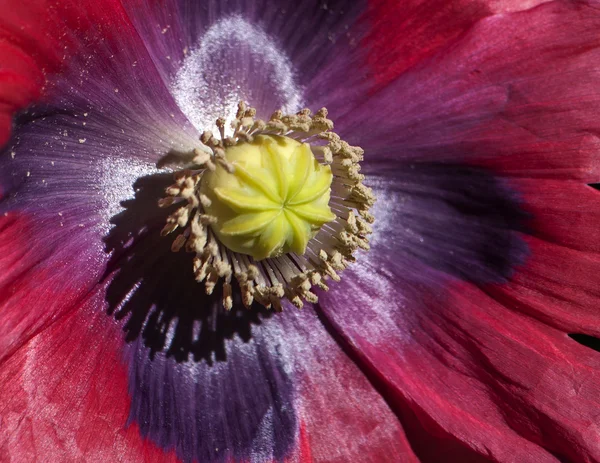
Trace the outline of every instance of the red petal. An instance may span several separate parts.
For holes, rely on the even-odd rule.
[[[96,231],[86,228],[80,228],[70,219],[63,219],[55,214],[49,217],[38,214],[35,220],[28,216],[10,213],[0,217],[0,269],[0,310],[2,314],[2,322],[0,326],[0,363],[31,338],[61,317],[82,297],[86,294],[101,275],[102,267],[96,264],[102,261],[102,255],[88,244],[95,238]],[[60,226],[62,219],[65,226]]]
[[[299,412],[302,417],[311,455],[313,461],[345,463],[351,461],[374,463],[385,461],[393,454],[396,460],[408,463],[417,461],[404,432],[396,417],[370,382],[345,353],[319,321],[313,319],[312,308],[306,307],[301,313],[285,314],[287,328],[284,337],[286,344],[293,344],[291,350],[297,376],[297,385],[300,397]]]
[[[529,226],[537,237],[566,248],[592,253],[600,252],[600,204],[600,191],[576,181],[563,181],[539,179],[514,179],[510,182],[522,196],[524,209],[532,216]]]
[[[597,224],[600,213],[599,192],[576,181],[513,179],[511,185],[522,194],[523,206],[532,216],[526,238],[531,256],[506,285],[476,285],[459,282],[432,270],[395,262],[387,249],[381,250],[377,245],[331,293],[320,296],[326,314],[349,342],[360,363],[385,385],[380,388],[400,415],[410,443],[420,458],[433,461],[515,461],[532,462],[573,461],[592,462],[600,458],[600,448],[596,445],[597,417],[600,412],[600,387],[596,381],[600,355],[574,341],[567,334],[579,333],[600,337],[600,229]],[[419,271],[422,276],[421,282],[409,281]],[[395,236],[390,233],[389,240],[394,243]]]
[[[600,229],[597,225],[600,215],[600,193],[590,187],[575,182],[521,179],[513,182],[524,194],[526,208],[532,215],[530,226],[535,236],[527,239],[531,254],[526,266],[517,272],[510,285],[487,288],[488,292],[505,305],[528,314],[566,333],[579,333],[600,336],[600,281],[600,260],[597,255],[600,248]]]
[[[126,374],[120,353],[121,335],[114,321],[97,308],[102,307],[103,293],[98,290],[84,304],[33,338],[0,367],[0,394],[3,398],[0,408],[3,424],[0,436],[0,454],[10,457],[11,461],[77,461],[176,462],[173,455],[166,455],[154,446],[142,440],[136,426],[126,426],[129,409]]]
[[[454,41],[471,26],[480,19],[492,13],[485,2],[466,0],[445,1],[437,0],[416,0],[399,2],[395,0],[372,0],[369,4],[369,10],[366,17],[371,26],[370,32],[363,40],[362,46],[370,51],[368,61],[375,74],[378,86],[383,86],[393,80],[404,71],[419,62],[429,57],[442,48],[446,47]]]
[[[4,145],[10,136],[11,119],[14,112],[26,106],[39,97],[44,80],[43,69],[52,67],[57,58],[51,45],[46,47],[44,42],[34,40],[31,35],[32,31],[37,32],[27,21],[33,12],[23,3],[18,3],[8,0],[1,0],[0,7],[2,14],[0,21],[0,93],[0,147]],[[38,12],[41,16],[45,16],[42,12]]]
[[[364,166],[368,173],[377,168],[382,172],[390,172],[389,165],[411,162],[458,162],[475,163],[519,177],[576,178],[588,183],[600,179],[599,148],[600,94],[597,83],[600,78],[600,37],[596,32],[600,27],[600,12],[592,5],[584,3],[550,2],[526,11],[488,17],[481,20],[447,49],[441,50],[418,66],[413,67],[337,123],[348,140],[363,147],[368,155]]]
[[[600,336],[600,286],[597,275],[600,270],[600,260],[596,254],[585,253],[536,239],[531,238],[527,241],[532,251],[532,256],[525,268],[518,272],[510,286],[489,288],[486,290],[499,301],[513,310],[524,312],[566,333],[579,333]]]
[[[475,1],[471,0],[414,0],[399,2],[395,0],[370,0],[369,9],[364,18],[370,23],[371,29],[361,44],[369,50],[369,63],[374,72],[379,87],[385,86],[403,72],[450,46],[475,24],[480,20],[493,14],[526,10],[546,1],[536,0],[513,2],[486,0]]]
[[[327,313],[355,349],[357,356],[385,386],[381,389],[400,413],[409,441],[420,458],[431,461],[481,461],[558,462],[560,458],[575,461],[593,461],[600,456],[593,437],[597,431],[593,424],[600,409],[600,387],[595,380],[595,372],[600,365],[597,354],[571,340],[565,333],[499,303],[476,287],[464,284],[444,289],[443,285],[415,288],[405,287],[402,295],[391,296],[388,288],[401,282],[399,278],[391,279],[380,273],[378,281],[370,280],[369,291],[339,290],[333,299],[326,295],[323,299]],[[386,295],[385,301],[373,299],[378,291]],[[349,311],[362,313],[350,323]],[[348,309],[334,311],[333,306]]]
[[[66,0],[59,2],[47,0],[34,0],[26,2],[15,2],[11,0],[0,0],[0,9],[3,13],[0,19],[0,117],[0,147],[6,142],[10,134],[10,122],[13,114],[54,91],[52,75],[57,72],[66,72],[73,60],[76,64],[72,74],[63,78],[71,78],[69,96],[63,87],[58,96],[62,102],[61,109],[65,109],[64,97],[75,99],[77,87],[90,78],[88,73],[93,72],[92,78],[102,79],[91,64],[100,55],[114,55],[117,47],[120,53],[129,54],[125,67],[121,65],[121,73],[126,72],[136,60],[130,56],[136,52],[126,48],[136,48],[127,40],[139,41],[139,37],[133,28],[119,0]],[[141,45],[142,57],[147,52]],[[104,70],[111,68],[105,65]]]
[[[33,338],[0,366],[0,394],[4,398],[0,406],[3,425],[0,435],[0,454],[8,455],[16,461],[144,461],[168,462],[176,460],[172,453],[166,455],[149,442],[142,439],[135,424],[127,425],[130,412],[128,373],[121,350],[123,334],[116,323],[105,312],[105,287],[97,287],[88,299]],[[302,315],[289,311],[286,318],[264,320],[266,338],[262,341],[279,346],[273,353],[287,362],[294,378],[297,395],[294,406],[301,425],[295,452],[288,457],[288,461],[316,461],[339,462],[356,461],[376,463],[383,461],[391,454],[407,462],[416,461],[397,419],[367,379],[344,353],[308,308]],[[179,417],[187,416],[184,409],[171,411]],[[161,396],[153,398],[160,407]],[[168,410],[161,410],[158,414],[168,414]],[[281,321],[287,326],[281,331]],[[283,355],[280,349],[291,355]],[[217,402],[223,398],[213,397]]]

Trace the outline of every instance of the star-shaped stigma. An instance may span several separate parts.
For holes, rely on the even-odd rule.
[[[201,193],[209,197],[210,203],[206,208],[206,213],[216,218],[216,222],[210,226],[223,244],[233,251],[250,255],[257,260],[275,257],[291,252],[303,255],[308,243],[325,223],[333,221],[336,217],[329,207],[332,178],[331,166],[320,164],[314,157],[309,145],[287,137],[259,135],[251,142],[237,145],[226,149],[226,158],[234,167],[232,173],[220,166],[202,178]]]
[[[159,199],[159,206],[165,208],[176,206],[168,216],[161,233],[164,237],[181,228],[170,247],[175,253],[183,249],[194,254],[193,263],[194,279],[204,283],[207,294],[211,295],[218,284],[222,287],[223,308],[231,311],[234,301],[233,278],[237,281],[242,304],[249,308],[254,302],[277,311],[283,310],[282,299],[286,297],[295,307],[302,308],[305,301],[316,304],[318,297],[312,290],[317,287],[326,292],[328,280],[341,281],[339,273],[356,260],[355,253],[358,249],[368,250],[373,216],[369,211],[375,200],[372,191],[362,183],[365,177],[360,172],[360,163],[364,158],[363,148],[349,145],[335,133],[325,107],[313,114],[307,107],[291,115],[276,110],[267,121],[256,118],[256,110],[240,101],[235,119],[230,126],[233,133],[227,133],[226,118],[216,119],[219,135],[205,130],[199,139],[203,146],[174,158],[183,168],[175,172],[173,184],[166,188],[167,197]]]

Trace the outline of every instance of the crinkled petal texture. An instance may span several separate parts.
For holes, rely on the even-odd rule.
[[[583,182],[598,182],[599,67],[599,41],[600,12],[596,4],[550,2],[523,12],[513,12],[483,19],[448,48],[405,72],[342,121],[349,138],[365,123],[357,117],[369,108],[383,115],[370,129],[372,135],[363,146],[374,156],[366,168],[373,176],[373,186],[381,190],[379,224],[372,250],[331,293],[321,297],[321,308],[365,370],[381,380],[381,390],[401,418],[414,451],[425,461],[597,461],[600,457],[597,416],[599,411],[598,354],[574,341],[568,333],[599,336],[598,245],[598,193]]]
[[[220,294],[209,298],[194,281],[189,256],[172,254],[169,241],[158,236],[166,215],[155,205],[171,175],[158,174],[154,165],[164,155],[197,147],[198,129],[242,99],[252,100],[265,116],[282,105],[294,110],[303,103],[303,89],[292,49],[321,60],[334,51],[326,32],[310,28],[311,14],[324,15],[322,28],[343,30],[356,19],[355,4],[332,20],[315,4],[296,5],[278,22],[282,7],[264,4],[262,10],[240,7],[226,12],[216,3],[192,12],[202,26],[189,39],[189,50],[170,42],[168,31],[184,34],[192,24],[177,30],[178,20],[188,18],[186,6],[158,31],[171,47],[174,68],[165,67],[158,57],[164,57],[143,30],[176,5],[146,5],[158,15],[140,23],[127,3],[128,12],[119,2],[66,3],[46,16],[27,9],[42,39],[65,51],[55,63],[60,72],[49,75],[41,100],[18,118],[12,138],[0,159],[1,301],[1,417],[0,454],[13,461],[350,461],[383,461],[392,453],[409,461],[415,458],[398,419],[367,378],[339,346],[312,309],[279,317],[236,309],[227,315],[220,312]],[[271,14],[270,27],[256,18],[265,11]],[[308,49],[295,41],[314,40]],[[284,36],[293,24],[299,33]]]
[[[2,19],[0,31],[9,38],[0,49],[0,137],[7,137],[11,113],[41,95],[40,101],[17,119],[13,136],[0,158],[0,418],[0,454],[12,461],[326,461],[330,462],[439,461],[594,461],[599,460],[597,354],[568,337],[569,332],[598,336],[597,193],[583,182],[597,181],[599,112],[597,78],[600,13],[594,4],[412,1],[403,6],[389,1],[197,2],[178,0],[85,1],[50,4],[39,0]],[[194,282],[189,255],[171,253],[169,240],[158,236],[166,215],[155,204],[171,178],[153,167],[163,156],[196,148],[198,133],[220,116],[233,117],[238,100],[245,99],[267,118],[272,110],[328,106],[343,136],[366,149],[365,171],[378,196],[372,248],[316,306],[280,314],[243,309],[236,296],[231,313],[220,310],[220,293],[209,296]]]

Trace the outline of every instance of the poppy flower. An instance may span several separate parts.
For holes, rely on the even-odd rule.
[[[591,462],[599,460],[600,356],[584,342],[600,335],[599,196],[591,184],[598,181],[600,113],[600,9],[594,1],[503,2],[462,0],[304,0],[295,2],[150,0],[2,0],[0,59],[0,199],[0,453],[2,461],[329,461]],[[339,146],[330,153],[316,141],[315,118],[325,134],[332,119]],[[190,214],[206,209],[202,219],[176,215],[188,180],[192,194]],[[215,235],[210,267],[199,284],[206,234]],[[251,282],[270,271],[284,283],[260,289]],[[341,203],[364,219],[358,225],[341,221]],[[325,252],[321,268],[311,257],[299,263],[307,249]],[[238,138],[212,136],[233,121]],[[340,185],[360,190],[340,201]],[[253,156],[231,154],[230,148],[248,149],[254,145]],[[346,236],[353,252],[336,254]],[[231,253],[248,256],[219,267]],[[248,259],[263,263],[256,274]],[[246,168],[267,169],[243,177]],[[306,269],[300,286],[290,283]]]

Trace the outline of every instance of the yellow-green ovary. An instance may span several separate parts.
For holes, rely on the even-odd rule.
[[[322,225],[336,219],[329,206],[332,178],[331,168],[317,162],[308,144],[302,144],[288,137],[259,135],[251,142],[242,143],[226,149],[226,159],[234,165],[234,173],[229,173],[219,165],[214,172],[206,172],[202,177],[200,193],[206,195],[211,201],[211,205],[205,208],[206,213],[215,217],[218,222],[211,227],[223,245],[236,252],[250,255],[257,260],[278,256],[290,252],[304,254],[309,240],[313,238]]]

